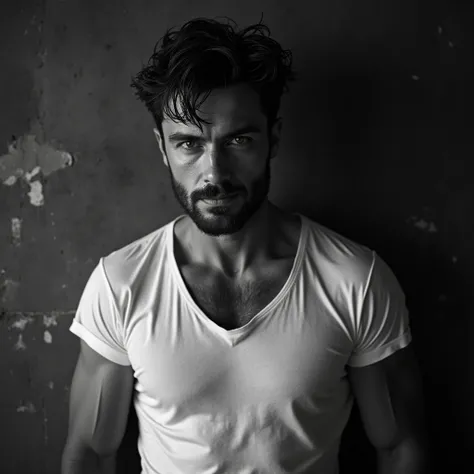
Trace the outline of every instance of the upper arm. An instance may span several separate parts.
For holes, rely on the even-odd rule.
[[[421,378],[416,358],[411,344],[378,362],[364,367],[348,367],[349,378],[365,430],[370,441],[376,448],[387,449],[397,445],[400,441],[408,439],[417,439],[423,431],[423,419],[424,415]]]
[[[133,371],[131,367],[117,364],[103,357],[81,340],[81,347],[72,381],[70,392],[69,423],[67,445],[92,448],[97,454],[106,455],[114,453],[119,447],[124,434],[127,422],[133,388]]]

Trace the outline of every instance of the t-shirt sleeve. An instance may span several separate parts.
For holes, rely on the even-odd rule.
[[[407,346],[411,341],[411,332],[409,322],[409,314],[405,302],[405,295],[391,268],[373,251],[373,260],[366,285],[362,304],[356,322],[355,332],[356,338],[354,349],[348,362],[348,366],[359,367],[373,364],[389,356],[395,352]]]
[[[70,331],[82,339],[94,350],[107,359],[120,365],[127,366],[131,365],[123,341],[123,329],[120,316],[113,293],[106,275],[102,257],[91,274],[83,292],[71,326]]]

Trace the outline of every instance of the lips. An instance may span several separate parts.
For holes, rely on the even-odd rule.
[[[232,205],[235,201],[238,196],[239,198],[239,194],[237,193],[238,194],[229,195],[228,197],[221,199],[212,199],[206,200],[208,199],[203,199],[202,201],[205,205],[212,206],[223,206]]]
[[[232,194],[219,197],[207,198],[203,198],[203,200],[210,201],[226,200],[229,199],[236,197],[238,194],[239,193],[236,193]]]

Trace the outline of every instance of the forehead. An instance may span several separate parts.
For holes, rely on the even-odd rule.
[[[197,111],[198,116],[210,123],[202,123],[203,131],[205,135],[224,134],[239,126],[246,125],[252,125],[259,126],[263,129],[266,123],[266,118],[261,108],[259,95],[249,85],[239,85],[221,89],[216,89],[212,91],[206,99],[199,107]],[[176,122],[165,116],[162,124],[164,133],[166,135],[177,132],[201,134],[198,127],[190,123],[186,123]],[[180,113],[182,112],[182,105],[178,100],[177,108]]]

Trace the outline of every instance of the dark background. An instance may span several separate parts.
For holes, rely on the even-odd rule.
[[[42,183],[43,205],[33,205],[25,178],[12,185],[0,184],[0,473],[5,474],[57,474],[66,436],[69,389],[79,347],[79,339],[67,331],[87,278],[100,257],[163,225],[183,212],[174,198],[167,173],[152,132],[153,121],[129,87],[130,77],[145,63],[165,29],[198,16],[230,16],[242,27],[263,20],[283,47],[292,49],[299,80],[282,100],[283,141],[278,158],[272,162],[271,200],[283,208],[304,214],[377,251],[394,270],[407,295],[415,347],[422,368],[429,431],[437,473],[473,471],[468,455],[474,451],[473,356],[469,338],[473,335],[474,252],[473,117],[473,2],[396,0],[252,1],[183,1],[6,0],[1,4],[0,79],[0,174],[13,139],[35,134],[37,142],[71,153],[74,165],[35,177]],[[374,473],[374,452],[364,435],[356,408],[342,440],[341,458],[342,474],[357,472]],[[119,452],[120,473],[138,473],[136,417],[132,409],[128,432]],[[12,231],[12,219],[21,219],[21,235]]]

